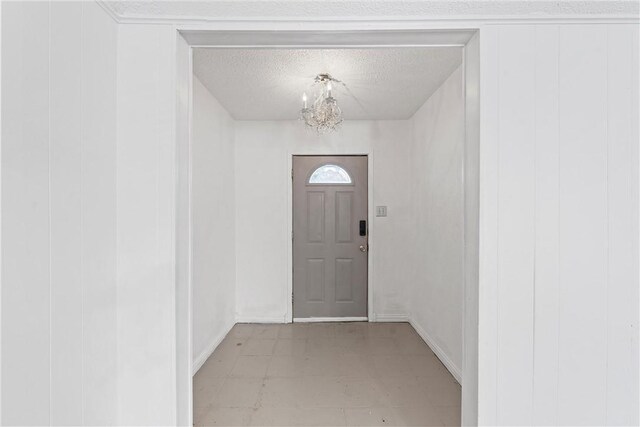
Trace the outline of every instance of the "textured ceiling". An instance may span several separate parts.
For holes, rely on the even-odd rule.
[[[224,49],[202,48],[194,49],[194,73],[236,120],[292,120],[298,117],[302,92],[307,92],[310,99],[313,92],[313,78],[320,73],[329,73],[346,85],[334,84],[334,95],[342,109],[345,119],[406,119],[411,117],[417,110],[462,61],[462,49],[457,47],[350,49]]]
[[[639,8],[637,0],[422,0],[257,0],[158,1],[154,0],[137,1],[133,0],[119,1],[105,1],[101,2],[107,7],[120,19],[141,19],[148,18],[202,20],[216,20],[234,18],[281,18],[288,17],[312,19],[337,17],[342,18],[369,17],[398,18],[407,17],[416,18],[449,16],[464,17],[497,17],[599,15],[625,15],[637,18]]]

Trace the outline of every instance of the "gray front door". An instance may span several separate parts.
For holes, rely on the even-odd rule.
[[[367,156],[293,156],[293,319],[312,318],[362,318],[367,316],[367,279],[368,249]]]

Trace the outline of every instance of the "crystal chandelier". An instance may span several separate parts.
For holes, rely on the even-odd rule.
[[[306,92],[303,95],[303,106],[300,113],[300,117],[308,127],[313,129],[319,134],[336,130],[343,120],[341,110],[337,104],[336,100],[332,95],[332,82],[340,82],[327,74],[319,74],[315,79],[315,83],[320,86],[320,90],[310,108],[308,105]]]

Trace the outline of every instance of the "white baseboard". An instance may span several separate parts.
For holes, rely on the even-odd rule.
[[[363,321],[368,321],[368,317],[312,317],[308,318],[294,318],[293,321],[295,323],[302,323],[323,322],[340,322]]]
[[[235,324],[235,322],[230,322],[223,330],[221,334],[214,339],[201,353],[192,363],[192,375],[195,375],[199,369],[203,366],[206,361],[211,355],[222,341],[228,334]]]
[[[408,314],[376,314],[373,321],[378,322],[409,322],[409,318],[410,318]]]
[[[236,323],[286,323],[284,317],[270,317],[248,316],[236,316]]]
[[[414,320],[410,318],[409,322],[416,331],[431,349],[444,365],[460,385],[462,385],[462,376],[460,368],[456,366],[450,358],[446,354],[426,332],[422,327],[417,324]]]

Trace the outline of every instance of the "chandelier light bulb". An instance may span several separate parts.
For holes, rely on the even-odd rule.
[[[303,108],[307,109],[307,96],[306,91],[304,94],[303,92],[302,98],[303,104]]]
[[[326,86],[327,90],[327,96],[330,97],[331,97],[332,86],[331,81],[329,81]]]

